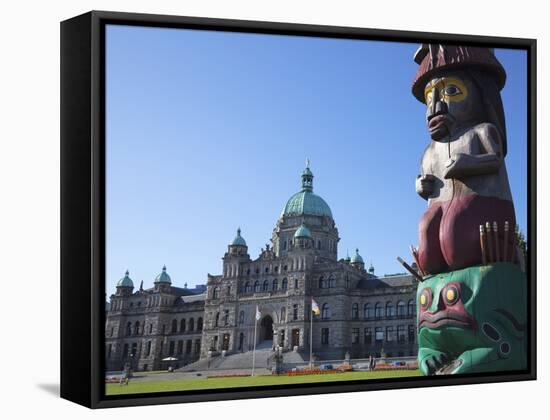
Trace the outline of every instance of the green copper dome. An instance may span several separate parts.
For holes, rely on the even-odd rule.
[[[281,217],[286,216],[314,215],[315,216],[326,216],[333,218],[331,210],[327,203],[319,196],[313,193],[313,174],[309,168],[309,160],[301,176],[302,180],[302,190],[291,197],[286,204],[281,214]]]
[[[171,280],[170,276],[166,273],[166,266],[163,266],[162,272],[155,278],[155,283],[167,283],[171,284]]]
[[[357,263],[364,264],[363,258],[359,255],[358,249],[356,249],[356,252],[351,259],[351,263]]]
[[[134,287],[133,282],[129,276],[129,272],[128,269],[125,273],[125,276],[118,281],[117,286],[118,287],[127,287],[132,288]]]
[[[294,235],[294,238],[311,238],[312,236],[310,231],[303,223],[296,231]]]
[[[241,230],[239,227],[237,230],[237,235],[233,240],[230,245],[233,246],[247,246],[245,239],[241,236]]]

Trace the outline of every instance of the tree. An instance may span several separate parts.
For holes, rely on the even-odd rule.
[[[524,234],[521,230],[517,224],[516,227],[516,236],[517,242],[519,247],[522,252],[525,259],[527,262],[527,250],[528,252],[526,238]]]

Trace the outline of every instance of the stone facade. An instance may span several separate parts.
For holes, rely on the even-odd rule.
[[[415,305],[416,281],[412,275],[401,275],[377,277],[372,266],[367,271],[357,249],[353,257],[337,260],[338,231],[330,209],[324,200],[313,193],[313,175],[307,166],[302,175],[302,190],[289,199],[272,233],[271,244],[267,244],[256,259],[251,259],[246,243],[239,230],[224,255],[221,275],[208,275],[206,293],[196,294],[189,290],[172,287],[165,269],[157,279],[154,288],[134,293],[121,278],[116,294],[112,296],[106,322],[107,368],[115,370],[130,359],[136,369],[157,369],[169,363],[173,366],[187,364],[195,359],[252,350],[254,343],[281,346],[287,351],[295,350],[309,354],[311,336],[316,359],[343,359],[348,352],[351,358],[364,358],[371,354],[392,357],[417,355]],[[319,313],[313,316],[312,301],[318,305]],[[202,324],[188,328],[190,318]],[[166,357],[175,357],[178,361],[162,362]],[[190,352],[186,351],[189,341],[192,347]],[[181,322],[186,322],[186,328],[180,328]]]

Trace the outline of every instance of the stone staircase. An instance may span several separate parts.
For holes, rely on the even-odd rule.
[[[229,354],[224,357],[220,356],[211,359],[208,368],[208,360],[201,359],[178,370],[184,372],[206,370],[246,370],[252,368],[253,351],[246,351],[246,352]],[[271,341],[266,340],[256,346],[255,363],[255,369],[266,369],[270,370],[273,365],[272,358],[273,354]],[[283,357],[284,363],[299,364],[305,362],[299,352],[285,352]]]

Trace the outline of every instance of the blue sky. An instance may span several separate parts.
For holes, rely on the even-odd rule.
[[[378,275],[403,271],[395,259],[398,254],[409,259],[408,245],[417,243],[417,223],[427,204],[415,194],[414,183],[422,153],[429,139],[424,120],[425,107],[410,94],[411,81],[417,67],[411,58],[418,44],[229,33],[206,31],[115,26],[107,27],[107,152],[107,245],[107,293],[112,294],[116,283],[127,268],[137,288],[141,279],[148,288],[165,263],[175,286],[205,284],[207,273],[220,274],[223,253],[240,225],[253,259],[268,242],[277,219],[288,198],[300,189],[300,174],[308,157],[314,177],[314,192],[323,197],[331,208],[340,233],[339,258],[358,247],[367,264],[372,261]],[[527,149],[526,52],[515,50],[496,50],[509,76],[502,92],[508,129],[508,155],[506,161],[519,225],[526,230]]]

